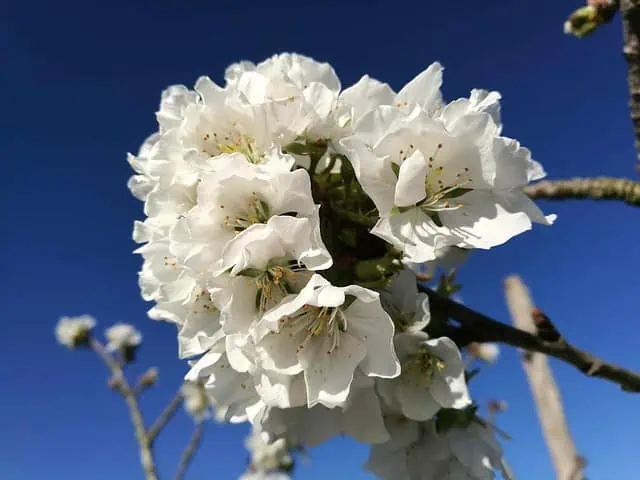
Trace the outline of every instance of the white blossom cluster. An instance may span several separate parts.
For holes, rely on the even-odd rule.
[[[240,480],[290,480],[288,473],[293,468],[293,459],[290,452],[290,447],[285,438],[272,439],[268,433],[255,428],[247,438],[245,442],[245,446],[250,453],[251,457],[247,470],[240,478]]]
[[[187,380],[202,382],[218,413],[231,423],[248,421],[273,436],[291,438],[303,445],[316,445],[342,433],[373,446],[368,468],[384,478],[411,479],[490,478],[500,452],[488,429],[478,422],[446,429],[436,427],[441,412],[468,409],[471,405],[459,349],[449,338],[432,338],[423,332],[430,318],[427,296],[417,292],[415,275],[406,265],[438,260],[452,246],[468,250],[492,248],[531,228],[532,222],[551,223],[521,191],[522,186],[545,175],[543,169],[517,141],[501,136],[499,93],[473,89],[471,96],[445,104],[440,93],[442,67],[434,63],[396,93],[390,86],[366,76],[344,91],[331,66],[297,54],[280,54],[256,65],[246,61],[228,67],[223,87],[202,76],[192,90],[180,85],[164,90],[157,116],[159,128],[128,161],[136,172],[128,187],[144,204],[145,220],[134,225],[134,240],[143,244],[137,251],[144,259],[139,281],[143,299],[155,302],[148,316],[177,324],[180,357],[191,359]],[[389,426],[400,417],[412,433],[402,433]],[[388,456],[394,457],[392,472],[377,467]]]

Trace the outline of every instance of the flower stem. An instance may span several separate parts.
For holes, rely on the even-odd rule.
[[[196,425],[195,430],[189,442],[182,455],[175,478],[175,480],[183,480],[185,474],[192,460],[194,455],[198,448],[201,441],[204,428],[203,422],[199,421]]]
[[[117,383],[119,392],[121,393],[125,400],[129,409],[130,416],[134,429],[140,452],[140,456],[141,464],[145,473],[146,480],[158,480],[158,476],[151,446],[151,442],[144,425],[144,420],[135,394],[123,374],[120,364],[112,357],[107,353],[104,347],[99,341],[92,337],[89,341],[89,345],[111,371],[114,379]]]

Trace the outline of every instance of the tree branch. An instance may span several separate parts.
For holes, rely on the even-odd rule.
[[[532,391],[545,440],[552,459],[557,478],[561,479],[584,480],[584,473],[582,468],[577,468],[579,456],[575,443],[569,430],[560,393],[546,356],[538,353],[529,353],[522,356],[522,363]],[[505,281],[505,294],[510,314],[514,325],[521,330],[534,334],[539,330],[534,314],[535,309],[527,288],[518,276],[510,276]]]
[[[454,320],[457,325],[453,325],[448,322],[433,322],[427,328],[430,333],[437,336],[447,336],[453,339],[459,346],[465,346],[472,342],[498,342],[531,351],[543,353],[562,360],[572,365],[585,374],[608,380],[621,386],[623,390],[631,392],[640,392],[640,374],[606,362],[569,344],[561,337],[554,341],[544,339],[539,336],[528,333],[500,322],[447,298],[424,286],[419,284],[418,289],[429,296],[431,308]]]
[[[561,180],[543,181],[524,187],[523,191],[532,199],[552,199],[556,200],[571,199],[581,199],[586,198],[596,200],[621,200],[633,206],[640,206],[640,182],[636,182],[622,178],[615,178],[599,177],[597,178],[576,178],[568,180]]]
[[[136,396],[133,390],[129,385],[122,371],[120,364],[111,356],[106,351],[103,345],[92,336],[89,341],[89,345],[94,351],[103,361],[111,371],[113,376],[114,384],[125,399],[129,409],[131,419],[140,451],[140,457],[142,466],[145,472],[145,478],[148,480],[158,480],[158,477],[150,441],[149,437],[145,428],[143,416],[138,404]]]
[[[164,427],[173,417],[183,401],[183,397],[180,389],[171,401],[149,429],[148,432],[149,441],[152,443],[154,442],[157,436]]]
[[[624,42],[623,53],[627,62],[628,68],[628,84],[630,95],[630,100],[629,105],[631,118],[634,126],[636,152],[640,158],[640,1],[636,0],[619,0],[620,12],[622,16],[623,29],[624,33]]]
[[[186,472],[189,467],[194,455],[198,448],[201,441],[204,428],[204,424],[202,421],[198,421],[194,432],[189,442],[182,455],[175,478],[175,480],[182,480]]]

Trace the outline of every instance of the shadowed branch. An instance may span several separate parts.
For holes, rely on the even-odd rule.
[[[621,386],[623,390],[631,392],[640,392],[640,374],[606,362],[573,346],[560,336],[555,340],[548,340],[537,334],[531,334],[495,320],[447,298],[424,286],[418,285],[419,290],[428,294],[432,310],[441,314],[454,321],[434,322],[428,326],[428,332],[436,336],[447,336],[453,339],[459,346],[465,346],[472,342],[499,342],[530,351],[543,353],[562,360],[572,365],[585,374],[608,380]]]

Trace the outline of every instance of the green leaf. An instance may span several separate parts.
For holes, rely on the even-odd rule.
[[[342,242],[348,246],[352,248],[357,248],[357,232],[356,228],[352,227],[346,227],[339,231],[339,237]]]
[[[305,144],[293,142],[285,146],[282,150],[284,154],[285,153],[291,153],[297,155],[308,155],[310,152],[309,145]]]
[[[352,183],[355,177],[355,173],[351,164],[346,157],[341,161],[340,171],[343,180],[346,185],[348,185]]]
[[[467,427],[476,420],[476,413],[478,409],[478,405],[472,405],[464,409],[455,409],[443,408],[438,412],[436,420],[436,427],[439,432],[443,432],[455,428],[459,428],[463,429]]]
[[[397,164],[392,162],[391,164],[391,168],[393,172],[397,179],[399,176],[400,166]]]
[[[264,271],[256,268],[249,268],[242,270],[238,275],[252,278],[256,278],[264,274]]]

